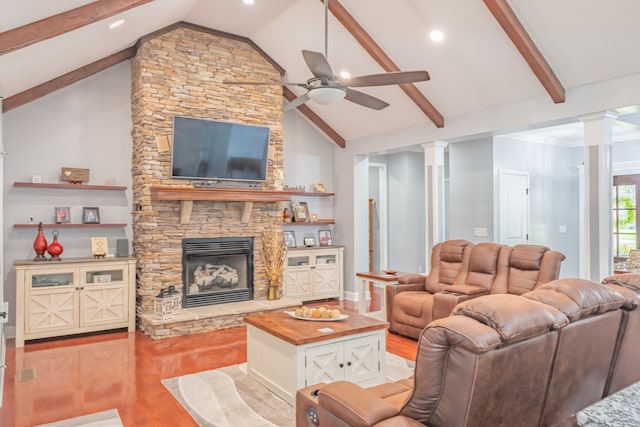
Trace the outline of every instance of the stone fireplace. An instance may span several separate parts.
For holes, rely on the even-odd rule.
[[[215,288],[225,300],[252,295],[252,310],[258,311],[272,303],[266,301],[268,284],[262,253],[262,236],[265,231],[282,231],[281,202],[268,200],[248,203],[239,201],[199,198],[187,202],[159,198],[154,191],[159,187],[174,189],[178,192],[195,189],[192,180],[171,179],[171,151],[173,119],[175,115],[266,126],[270,128],[266,190],[282,189],[282,88],[278,86],[252,86],[224,85],[225,80],[250,80],[279,81],[284,71],[249,40],[185,23],[179,23],[141,40],[137,47],[137,54],[132,60],[132,103],[133,249],[137,259],[137,309],[140,328],[155,338],[180,335],[241,325],[242,316],[234,305],[246,303],[225,301],[204,307]],[[235,260],[211,255],[190,270],[183,268],[183,241],[198,242],[203,238],[224,242],[231,237],[253,242],[247,256],[253,260],[251,267],[234,267]],[[160,290],[172,285],[181,292],[186,305],[183,309],[184,315],[169,323],[158,322],[153,314],[154,299]],[[209,284],[206,275],[218,271],[218,284]],[[192,287],[193,293],[189,293],[197,267],[201,286]],[[247,285],[234,284],[234,275],[246,277]],[[223,276],[230,281],[223,284]]]
[[[253,237],[226,237],[224,238],[205,238],[183,239],[182,244],[183,295],[182,302],[183,307],[193,307],[242,301],[248,301],[253,299]]]

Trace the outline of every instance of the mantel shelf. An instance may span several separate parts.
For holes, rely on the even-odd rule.
[[[284,227],[293,226],[318,226],[335,224],[335,220],[333,219],[319,219],[318,221],[302,222],[283,222]]]
[[[290,201],[292,195],[299,193],[276,190],[240,189],[197,187],[179,187],[151,186],[151,195],[153,199],[167,201],[181,201],[180,220],[181,224],[189,223],[194,201],[209,201],[244,202],[241,222],[248,223],[250,218],[253,202],[271,202]]]

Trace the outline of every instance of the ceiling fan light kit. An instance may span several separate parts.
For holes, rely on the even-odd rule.
[[[317,103],[325,105],[329,105],[334,104],[342,100],[346,95],[345,90],[339,88],[331,87],[320,87],[309,90],[308,94],[310,99]]]

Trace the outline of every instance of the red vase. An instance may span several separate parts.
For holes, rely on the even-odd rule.
[[[48,246],[47,251],[51,257],[51,259],[49,260],[56,261],[60,261],[61,259],[59,256],[61,255],[63,251],[63,247],[58,241],[58,234],[59,234],[57,230],[54,230],[52,234],[53,234],[53,242]]]
[[[46,261],[44,254],[47,248],[47,242],[43,232],[42,223],[41,221],[38,226],[38,233],[35,240],[34,239],[33,247],[37,255],[34,259],[34,261]]]

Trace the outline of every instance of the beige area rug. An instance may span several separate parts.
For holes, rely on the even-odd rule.
[[[123,427],[123,425],[116,409],[112,409],[105,411],[96,413],[74,418],[68,419],[46,424],[40,425],[36,427]]]
[[[295,427],[295,415],[293,407],[278,397],[258,382],[246,374],[246,363],[213,370],[162,380],[163,384],[182,405],[198,424],[203,427],[265,427],[270,426]],[[414,363],[391,353],[386,353],[386,373],[388,382],[413,376]]]

